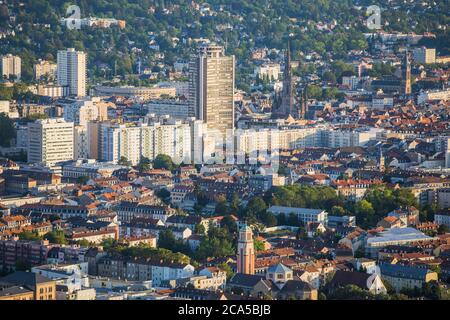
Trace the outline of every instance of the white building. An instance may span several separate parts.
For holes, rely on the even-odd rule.
[[[381,95],[377,95],[372,97],[372,108],[375,109],[383,109],[392,108],[394,104],[394,100],[392,96]]]
[[[275,215],[275,216],[284,215],[287,219],[291,213],[297,216],[298,220],[306,225],[307,223],[311,222],[315,222],[320,223],[326,226],[328,219],[328,214],[325,210],[317,209],[298,208],[294,207],[275,206],[271,206],[267,211]]]
[[[278,80],[281,72],[280,64],[276,63],[267,63],[260,66],[256,67],[254,73],[255,77],[257,76],[261,79],[268,79],[269,81]]]
[[[372,139],[375,139],[382,129],[372,128],[359,128],[351,130],[347,129],[335,129],[323,130],[322,133],[324,147],[335,148],[348,147],[359,146],[363,146]]]
[[[191,129],[189,124],[170,119],[166,122],[156,122],[148,124],[141,123],[130,125],[122,125],[107,123],[101,124],[101,134],[102,138],[101,145],[101,155],[103,160],[117,163],[123,156],[134,165],[138,164],[143,156],[151,160],[153,160],[157,155],[162,154],[170,156],[174,162],[184,162],[189,163],[191,158]]]
[[[434,218],[434,222],[440,225],[445,225],[450,228],[450,216],[449,211],[445,212],[442,212],[435,214]]]
[[[38,85],[36,94],[40,96],[55,98],[57,98],[64,97],[69,95],[69,87],[65,86],[51,85]]]
[[[67,122],[61,118],[51,118],[53,119],[38,120],[28,124],[28,163],[41,163],[48,166],[52,166],[59,162],[73,160],[74,124],[71,122]]]
[[[361,80],[361,78],[356,76],[343,76],[342,79],[342,85],[349,87],[352,90],[358,89],[357,88]]]
[[[87,58],[85,53],[80,51],[76,51],[72,48],[68,48],[70,49],[58,51],[57,58],[57,77],[58,85],[63,86],[69,87],[69,91],[70,95],[82,97],[86,95],[86,60]]]
[[[32,272],[56,281],[56,285],[62,290],[57,290],[56,295],[56,300],[95,300],[96,295],[96,291],[94,288],[90,288],[88,273],[88,262],[82,262],[75,264],[51,265],[38,266],[31,269]]]
[[[0,61],[1,77],[4,79],[20,80],[21,78],[21,59],[19,56],[15,56],[11,54],[6,54],[8,55],[4,55],[0,56]]]

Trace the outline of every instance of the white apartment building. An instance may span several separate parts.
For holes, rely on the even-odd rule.
[[[292,207],[276,206],[271,206],[267,211],[275,215],[275,216],[284,215],[287,219],[291,213],[297,216],[298,220],[304,223],[305,225],[310,222],[314,222],[321,223],[326,226],[328,222],[328,214],[326,211],[319,209],[312,209]]]
[[[375,139],[382,129],[372,128],[360,128],[356,129],[349,130],[345,129],[331,129],[322,131],[323,147],[335,148],[348,147],[359,146],[363,146],[372,139]]]
[[[57,58],[57,77],[58,85],[63,86],[69,87],[69,91],[70,95],[82,97],[86,96],[86,60],[87,58],[85,52],[77,51],[72,48],[68,48],[70,49],[58,51]]]
[[[436,62],[436,49],[432,48],[421,47],[413,50],[413,58],[416,63],[431,64]]]
[[[4,79],[12,79],[17,80],[17,81],[21,79],[21,59],[19,56],[15,56],[11,54],[6,54],[8,55],[4,55],[0,56],[0,61],[1,77]]]
[[[67,122],[61,118],[50,118],[52,119],[38,120],[28,124],[28,163],[41,163],[50,167],[59,162],[73,160],[74,126],[73,122]]]
[[[342,79],[342,83],[343,85],[348,87],[352,90],[358,89],[357,88],[361,80],[361,78],[356,76],[343,76]]]
[[[164,154],[170,156],[174,162],[185,162],[189,163],[191,160],[191,129],[189,124],[172,120],[165,123],[157,122],[148,124],[144,123],[123,125],[107,123],[101,124],[101,156],[103,160],[117,163],[123,156],[134,165],[139,163],[142,157],[152,160],[159,154]]]
[[[238,151],[248,154],[257,151],[271,150],[276,151],[282,149],[298,149],[310,147],[319,146],[320,142],[319,127],[304,127],[306,128],[290,129],[261,129],[255,130],[251,129],[241,130],[236,130],[236,147]]]

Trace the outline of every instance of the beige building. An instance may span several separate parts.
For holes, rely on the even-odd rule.
[[[40,120],[28,124],[28,163],[42,163],[48,166],[52,166],[59,162],[73,159],[74,127],[73,122],[67,122],[63,119],[59,118],[54,118],[50,119]]]
[[[2,78],[18,80],[22,79],[21,78],[21,59],[19,56],[15,56],[11,54],[7,54],[7,55],[0,56],[0,64],[1,74]]]
[[[49,300],[56,300],[56,281],[52,280],[40,275],[30,272],[18,271],[1,278],[0,279],[0,283],[5,287],[11,290],[15,287],[14,294],[10,294],[8,299],[8,295],[2,295],[2,291],[0,289],[0,300],[40,300],[38,301]]]
[[[115,87],[97,86],[94,90],[95,94],[99,96],[113,96],[134,97],[138,97],[145,101],[156,99],[161,99],[162,97],[171,98],[176,98],[176,87],[141,87],[125,86]]]
[[[86,96],[86,69],[87,57],[85,53],[80,51],[76,51],[72,48],[68,48],[70,49],[58,51],[57,58],[57,81],[59,86],[65,86],[69,88],[69,94],[75,96],[82,97]]]
[[[415,63],[431,64],[436,62],[436,49],[432,48],[421,47],[413,50],[413,56]]]
[[[413,266],[406,266],[398,264],[389,264],[385,263],[380,265],[381,276],[383,280],[387,281],[391,285],[392,285],[397,292],[401,291],[403,289],[412,289],[417,288],[421,289],[424,283],[427,283],[431,281],[438,281],[438,275],[437,273],[426,268]]]
[[[209,130],[214,129],[225,135],[227,130],[234,130],[234,96],[235,74],[235,56],[226,56],[222,46],[212,45],[205,45],[200,47],[199,54],[193,57],[190,62],[190,71],[189,88],[190,102],[195,112],[197,119],[202,120],[207,124]]]
[[[41,78],[46,76],[50,79],[54,79],[56,78],[57,68],[57,64],[44,60],[39,60],[38,63],[34,64],[33,68],[34,72],[34,76],[36,80],[40,80]]]

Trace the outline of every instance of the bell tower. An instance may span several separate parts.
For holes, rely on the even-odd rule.
[[[253,239],[253,233],[250,227],[246,224],[243,224],[239,231],[239,234],[237,260],[237,272],[245,274],[255,274],[255,255]]]

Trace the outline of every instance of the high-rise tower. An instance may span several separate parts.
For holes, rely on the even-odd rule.
[[[237,272],[245,274],[255,274],[255,255],[253,239],[253,233],[250,227],[246,223],[239,230],[238,250],[237,259]]]
[[[194,110],[196,118],[207,123],[208,129],[213,129],[217,130],[225,136],[227,130],[234,130],[234,97],[235,75],[235,56],[226,56],[223,47],[217,45],[209,44],[201,46],[197,55],[193,56],[190,62],[190,74],[189,85],[190,105]]]
[[[86,96],[86,55],[84,52],[78,51],[72,48],[68,48],[70,49],[58,51],[57,58],[57,77],[58,85],[63,86],[67,86],[69,89],[69,94],[75,96],[82,97]]]

